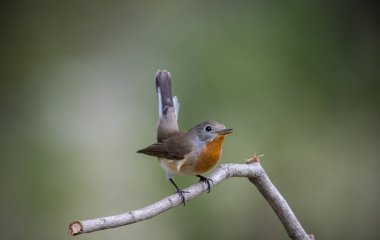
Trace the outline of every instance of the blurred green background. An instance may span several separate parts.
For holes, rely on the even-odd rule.
[[[154,142],[157,114],[153,77],[157,69],[168,69],[173,75],[173,91],[181,103],[179,122],[182,129],[187,129],[204,120],[217,120],[236,131],[225,140],[223,162],[243,163],[254,152],[266,154],[261,163],[271,179],[287,200],[306,230],[318,239],[377,239],[380,219],[379,206],[380,199],[379,176],[380,134],[379,21],[377,7],[364,1],[191,1],[76,1],[16,2],[1,3],[0,140],[0,228],[3,239],[71,239],[66,232],[70,221],[121,213],[145,206],[174,192],[155,159],[134,153],[139,149]],[[286,233],[272,210],[251,183],[244,179],[230,179],[204,195],[150,220],[120,228],[80,236],[76,239],[286,239]],[[176,177],[177,183],[184,188],[196,182],[198,178]]]

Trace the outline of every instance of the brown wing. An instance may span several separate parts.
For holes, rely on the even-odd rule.
[[[164,141],[155,143],[147,147],[137,151],[137,153],[141,153],[152,156],[169,159],[172,160],[180,160],[184,158],[186,154],[190,153],[192,149],[192,146],[190,142],[185,140],[187,139],[185,138],[183,134],[182,136],[178,136],[172,137]]]

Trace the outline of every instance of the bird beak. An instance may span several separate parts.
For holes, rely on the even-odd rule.
[[[224,135],[222,136],[227,135],[233,132],[233,129],[222,129],[224,130],[220,130],[216,132],[218,135]]]

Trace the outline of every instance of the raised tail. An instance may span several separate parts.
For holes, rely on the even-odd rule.
[[[178,119],[179,103],[177,97],[172,97],[171,90],[171,76],[169,72],[165,70],[158,70],[155,76],[155,83],[158,102],[158,109],[159,117],[157,129],[157,140],[160,141],[164,140],[168,138],[174,134],[179,131],[177,120]]]

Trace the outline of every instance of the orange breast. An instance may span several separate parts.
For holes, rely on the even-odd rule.
[[[207,171],[213,167],[219,160],[221,156],[222,144],[224,140],[224,136],[217,136],[214,140],[208,143],[207,144],[200,152],[198,159],[194,167],[195,167],[195,172],[202,173]]]

